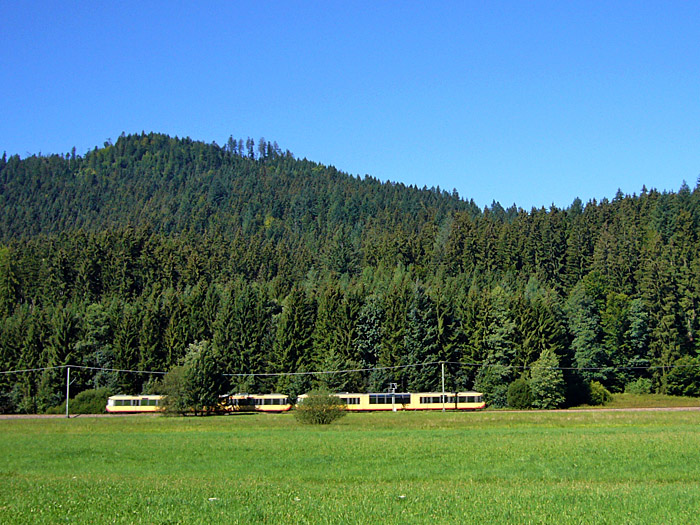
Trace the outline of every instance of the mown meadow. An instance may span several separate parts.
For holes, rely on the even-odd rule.
[[[520,412],[351,414],[328,427],[301,426],[291,414],[259,414],[198,418],[143,416],[0,421],[0,523],[527,523],[687,523],[696,521],[700,507],[700,412],[590,412]]]

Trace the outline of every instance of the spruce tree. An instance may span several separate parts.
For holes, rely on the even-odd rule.
[[[408,319],[408,325],[405,345],[409,364],[413,365],[408,371],[408,389],[415,392],[440,390],[440,367],[435,364],[421,366],[425,363],[432,363],[437,361],[439,348],[437,319],[434,302],[423,287],[418,283],[415,288]]]
[[[308,371],[311,363],[314,321],[314,303],[306,297],[304,290],[299,287],[294,287],[286,299],[277,323],[276,334],[273,349],[273,368],[276,372],[295,373]],[[309,388],[311,381],[308,376],[280,376],[277,385],[278,391],[294,396],[299,395]]]
[[[560,408],[565,403],[565,398],[566,386],[562,372],[559,368],[559,360],[552,348],[544,349],[536,362],[531,366],[529,383],[531,390],[533,407],[543,409],[549,409]]]

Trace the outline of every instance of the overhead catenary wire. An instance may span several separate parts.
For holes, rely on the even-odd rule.
[[[69,368],[74,369],[78,369],[100,371],[131,373],[145,374],[164,375],[168,373],[164,371],[148,371],[140,370],[122,369],[98,367],[79,365],[58,365],[54,366],[26,369],[21,369],[5,371],[0,371],[0,374],[8,374],[32,372],[52,370],[57,370]]]
[[[495,363],[484,363],[449,361],[429,361],[429,362],[405,364],[401,365],[332,370],[289,372],[236,373],[224,373],[224,377],[268,377],[340,374],[392,370],[441,365],[454,365],[462,367],[475,367],[480,368],[496,367],[508,369],[528,370],[538,367],[531,365],[507,365]],[[20,373],[37,372],[70,368],[75,369],[111,372],[159,375],[166,375],[168,371],[155,371],[99,367],[80,365],[59,365],[55,366],[0,371],[3,375]],[[584,371],[642,370],[649,370],[700,367],[700,363],[696,364],[682,364],[660,365],[632,366],[566,367],[542,367],[549,370]]]
[[[435,362],[416,363],[384,367],[374,367],[338,370],[320,371],[285,372],[267,373],[240,373],[224,374],[224,376],[231,377],[236,377],[287,376],[318,375],[347,373],[366,372],[378,370],[393,370],[397,369],[435,365],[442,363],[436,360]]]
[[[4,371],[0,371],[0,374],[7,374],[22,373],[42,371],[65,368],[63,366],[54,366],[50,367],[45,367],[37,368],[23,369]]]
[[[549,370],[583,370],[587,371],[620,370],[646,370],[676,368],[689,368],[700,367],[700,363],[696,364],[651,365],[641,366],[610,366],[588,367],[540,367]],[[468,363],[449,361],[444,361],[445,364],[450,364],[468,367],[497,367],[513,369],[518,369],[527,370],[539,367],[532,365],[506,365],[495,363]],[[425,364],[435,364],[443,362],[433,362]]]

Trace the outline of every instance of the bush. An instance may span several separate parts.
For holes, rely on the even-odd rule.
[[[612,395],[600,382],[596,381],[592,381],[590,384],[589,399],[589,404],[596,406],[603,405],[607,403],[612,400]]]
[[[163,405],[163,410],[166,415],[186,414],[192,412],[195,416],[215,413],[219,408],[219,395],[223,392],[225,379],[221,371],[221,366],[211,345],[207,341],[190,344],[182,365],[172,367],[164,377],[158,389],[165,397]]]
[[[162,402],[163,415],[185,415],[189,410],[186,393],[185,368],[182,366],[175,366],[167,372],[158,386],[152,390],[152,393],[157,393],[165,396]]]
[[[299,403],[295,410],[295,416],[298,421],[304,424],[329,424],[338,419],[346,415],[346,405],[342,400],[326,391],[312,391]]]
[[[700,361],[695,358],[685,356],[674,362],[674,366],[668,373],[666,379],[666,392],[668,395],[700,397]]]
[[[109,390],[105,387],[96,389],[86,390],[78,394],[74,398],[69,401],[69,414],[97,414],[104,413],[106,408],[107,399],[110,395]],[[65,400],[61,405],[55,406],[46,411],[50,414],[61,414],[65,413]]]
[[[489,407],[496,408],[503,408],[508,405],[507,398],[508,385],[512,380],[512,368],[502,365],[482,366],[475,379],[474,389],[483,393],[484,400]]]
[[[650,394],[652,391],[652,381],[647,378],[640,378],[635,381],[627,383],[625,387],[625,393],[634,394]]]
[[[15,405],[13,401],[13,395],[9,392],[0,392],[0,414],[6,414],[13,413],[16,409]]]
[[[532,395],[529,383],[525,378],[518,378],[509,385],[507,393],[507,402],[509,407],[517,409],[525,409],[531,407],[532,399]]]

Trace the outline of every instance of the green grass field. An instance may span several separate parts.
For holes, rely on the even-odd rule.
[[[700,509],[700,412],[638,412],[516,413],[487,411],[476,413],[412,413],[352,414],[328,427],[300,426],[291,414],[273,415],[256,414],[200,418],[170,418],[151,416],[0,421],[0,523],[333,523],[696,523]]]
[[[620,393],[612,395],[612,400],[602,408],[654,408],[677,407],[696,407],[700,406],[700,399],[692,397],[671,396],[659,394],[637,394]],[[599,407],[588,407],[591,408],[601,408]]]

